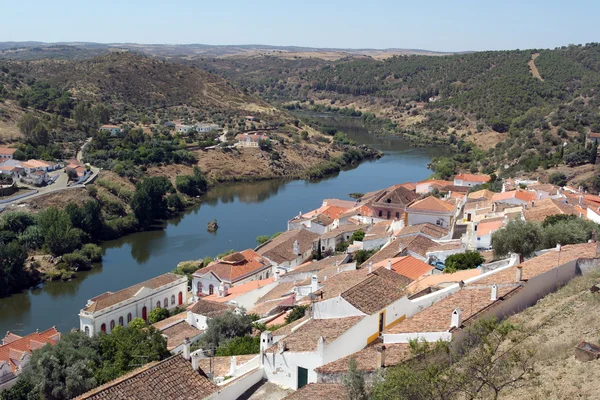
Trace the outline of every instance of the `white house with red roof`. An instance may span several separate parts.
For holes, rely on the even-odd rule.
[[[250,281],[267,279],[274,275],[273,265],[268,258],[262,256],[252,249],[248,249],[241,252],[236,252],[214,261],[193,273],[193,293],[196,300],[204,296],[209,296],[218,292],[220,297],[226,297],[230,287],[243,284]]]
[[[259,147],[260,140],[269,140],[268,136],[264,134],[260,133],[253,134],[241,134],[237,135],[237,147]]]
[[[13,159],[14,155],[14,154],[17,150],[16,148],[0,147],[0,161],[6,160],[9,159]]]
[[[457,174],[454,179],[454,186],[464,186],[471,187],[487,183],[491,179],[489,175],[471,174]]]
[[[430,196],[423,199],[414,201],[406,207],[405,214],[405,225],[409,226],[428,223],[445,228],[451,228],[453,225],[455,220],[457,209],[456,203],[451,201],[442,200],[433,196]]]
[[[15,334],[11,332],[7,332],[0,345],[0,391],[10,388],[16,382],[16,378],[20,373],[29,360],[32,351],[41,348],[47,344],[53,345],[60,340],[60,334],[55,327],[42,332],[35,332],[23,337]]]
[[[105,124],[100,127],[99,130],[104,132],[108,132],[113,136],[115,136],[122,132],[121,128],[119,126],[115,125]]]

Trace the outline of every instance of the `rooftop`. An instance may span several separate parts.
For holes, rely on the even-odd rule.
[[[410,294],[414,294],[424,289],[437,287],[441,288],[463,281],[481,274],[482,269],[478,268],[472,268],[474,269],[463,270],[452,273],[447,273],[428,275],[411,283],[407,288]]]
[[[12,155],[19,149],[13,148],[11,148],[2,146],[1,148],[0,146],[0,154],[7,154]]]
[[[310,383],[289,395],[282,400],[304,400],[308,399],[319,400],[347,400],[348,398],[347,390],[343,384],[314,383]]]
[[[117,292],[106,292],[94,298],[90,299],[91,304],[83,308],[84,311],[93,313],[109,307],[132,298],[143,288],[156,289],[183,279],[185,279],[185,277],[171,273],[167,273],[162,275],[121,290]]]
[[[190,305],[187,309],[195,314],[202,315],[209,318],[216,318],[221,316],[229,311],[234,311],[237,307],[220,302],[216,302],[204,299],[200,299],[192,305]]]
[[[219,356],[221,357],[203,358],[198,360],[198,364],[201,369],[207,373],[212,373],[214,377],[224,377],[228,375],[230,370],[231,364],[231,356]],[[248,362],[257,356],[257,354],[252,354],[248,355],[236,355],[236,364],[238,367]],[[212,363],[212,372],[211,369],[211,361]]]
[[[167,340],[167,349],[170,351],[179,346],[183,343],[186,338],[191,338],[195,337],[199,335],[203,332],[197,328],[190,325],[184,320],[173,325],[161,331],[162,335],[166,336]]]
[[[234,253],[212,262],[205,267],[194,272],[194,276],[202,276],[212,271],[221,281],[233,282],[255,272],[271,267],[270,261],[250,248],[241,252]]]
[[[397,236],[403,236],[416,235],[420,233],[434,238],[435,239],[440,239],[443,237],[448,235],[449,231],[448,229],[429,223],[423,223],[404,227],[400,230]]]
[[[321,236],[321,239],[327,239],[336,237],[345,233],[347,233],[366,229],[366,225],[362,225],[346,224],[347,225],[342,225],[328,232],[327,232]]]
[[[379,268],[368,275],[364,280],[342,293],[341,296],[343,298],[360,311],[368,315],[374,314],[405,295],[404,289],[412,280],[404,276],[398,274],[385,268]]]
[[[229,288],[227,296],[219,297],[218,293],[208,296],[204,297],[202,299],[217,302],[225,302],[233,300],[237,297],[250,292],[258,289],[270,284],[274,282],[274,276],[266,279],[260,280],[254,280],[238,285]]]
[[[511,199],[516,199],[520,200],[524,202],[530,202],[537,199],[534,193],[518,190],[514,190],[512,191],[508,191],[501,193],[495,193],[492,198],[492,201],[497,202],[505,201]]]
[[[374,197],[372,205],[375,206],[386,206],[390,205],[399,206],[405,206],[418,197],[416,193],[412,190],[408,189],[403,186],[394,187],[382,190],[378,195]]]
[[[346,254],[340,255],[332,256],[316,261],[310,261],[299,266],[288,273],[287,275],[291,275],[295,274],[306,273],[314,271],[319,271],[331,267],[341,265],[346,258]]]
[[[469,174],[459,174],[457,175],[456,175],[454,179],[455,179],[472,182],[476,182],[485,183],[489,181],[491,179],[489,175]]]
[[[321,374],[346,373],[348,370],[348,364],[351,358],[355,359],[357,363],[357,370],[362,371],[371,372],[378,369],[377,360],[377,348],[382,345],[378,340],[358,352],[316,368],[316,371]],[[399,343],[397,344],[385,344],[385,363],[384,367],[388,367],[397,365],[411,358],[410,344],[406,343]]]
[[[470,200],[484,199],[491,200],[495,193],[489,190],[485,189],[481,190],[479,190],[468,194],[467,197]]]
[[[375,264],[374,268],[386,267],[390,261],[391,263],[392,270],[399,274],[412,280],[420,279],[424,275],[430,273],[433,268],[432,266],[422,261],[411,256],[402,256],[388,259]]]
[[[468,286],[449,296],[435,303],[429,307],[402,321],[384,332],[386,334],[429,332],[444,332],[450,330],[451,314],[455,309],[460,308],[462,312],[462,321],[464,322],[473,316],[497,301],[501,301],[502,297],[521,287],[516,285],[511,287],[501,286],[498,289],[498,300],[491,300],[491,287],[485,287],[481,288]]]
[[[563,200],[546,198],[541,200],[536,200],[533,206],[523,211],[523,214],[526,221],[532,221],[543,222],[547,216],[561,214],[570,214],[577,215],[578,213],[576,209],[573,205],[567,203]]]
[[[0,361],[4,361],[9,364],[13,372],[15,372],[21,364],[20,361],[25,354],[30,354],[33,350],[41,348],[46,344],[55,344],[60,338],[60,333],[53,327],[43,332],[35,332],[22,337],[8,331],[0,346]]]
[[[355,326],[358,322],[365,317],[359,316],[355,317],[326,319],[311,319],[282,340],[285,342],[285,350],[295,352],[309,352],[316,351],[318,339],[322,336],[325,340],[325,343],[329,344],[335,340],[348,330]],[[271,353],[277,351],[278,346],[276,344],[265,351]]]
[[[432,212],[437,213],[452,214],[456,208],[456,205],[446,201],[437,198],[433,196],[429,196],[423,199],[417,200],[405,208],[407,212],[413,211],[422,212]]]
[[[414,236],[410,236],[400,237],[388,244],[366,261],[366,263],[373,262],[374,264],[397,256],[406,249],[419,255],[425,257],[430,248],[437,246],[437,243],[423,235],[419,234]]]
[[[293,252],[293,246],[295,241],[297,240],[299,245],[299,249],[302,254],[313,248],[313,241],[318,240],[319,236],[316,234],[304,229],[292,230],[284,232],[258,249],[257,252],[261,255],[277,263],[281,263],[295,259],[299,256]]]
[[[477,231],[476,233],[479,237],[490,234],[502,228],[503,224],[503,218],[498,219],[496,218],[492,220],[482,220],[477,227]]]
[[[189,363],[180,354],[161,361],[150,363],[127,374],[88,392],[76,398],[81,400],[85,399],[94,400],[136,400],[159,399],[171,399],[192,400],[205,398],[215,393],[218,389],[216,385],[210,381],[202,370],[195,371]]]

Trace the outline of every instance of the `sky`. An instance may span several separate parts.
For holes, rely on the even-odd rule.
[[[197,43],[217,45],[262,44],[282,46],[287,45],[336,48],[397,48],[442,51],[469,51],[538,48],[553,48],[558,46],[600,41],[600,30],[597,25],[600,14],[600,1],[570,0],[476,0],[382,1],[334,0],[262,0],[246,1],[219,0],[215,1],[197,0],[108,0],[96,1],[0,0],[0,41],[33,41],[52,42],[149,43],[186,44]]]

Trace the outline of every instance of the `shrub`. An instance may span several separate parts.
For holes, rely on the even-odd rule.
[[[216,356],[232,356],[241,355],[258,354],[260,351],[260,336],[253,337],[249,336],[243,336],[237,337],[227,340],[220,344],[216,352]]]
[[[151,311],[150,312],[148,318],[150,323],[153,324],[169,317],[169,312],[167,309],[163,308],[156,308]]]
[[[557,172],[554,173],[549,176],[549,182],[552,184],[559,186],[565,186],[567,183],[567,178],[565,174]]]
[[[91,264],[90,259],[80,252],[78,251],[71,253],[62,255],[62,260],[69,269],[77,271],[84,270],[88,270],[92,268]]]
[[[307,304],[302,306],[295,306],[292,310],[286,317],[285,319],[286,323],[290,323],[295,321],[304,317],[308,308]]]
[[[99,262],[101,261],[103,256],[103,252],[101,247],[95,244],[87,243],[89,244],[85,244],[79,252],[86,257],[92,262]]]
[[[445,263],[444,273],[452,273],[461,270],[471,269],[475,268],[480,265],[485,261],[483,257],[478,252],[468,251],[464,253],[454,254],[446,258]]]

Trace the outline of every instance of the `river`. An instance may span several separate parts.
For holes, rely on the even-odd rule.
[[[432,173],[426,168],[432,156],[440,155],[441,149],[413,148],[399,138],[370,136],[360,119],[320,115],[311,116],[327,119],[327,124],[345,132],[350,138],[360,143],[368,144],[384,153],[383,157],[377,160],[364,162],[357,167],[317,181],[287,181],[277,180],[223,185],[210,190],[201,203],[178,218],[167,222],[164,230],[133,234],[104,244],[104,258],[102,264],[88,272],[81,273],[70,282],[48,282],[38,287],[0,300],[0,337],[8,330],[21,335],[55,326],[64,333],[79,325],[78,314],[89,298],[107,291],[116,291],[172,270],[181,261],[213,256],[227,250],[255,247],[257,236],[286,230],[287,220],[298,214],[318,207],[324,198],[348,199],[348,193],[371,191],[408,181],[422,180]],[[206,231],[206,225],[215,218],[219,221],[219,231],[213,234]]]

